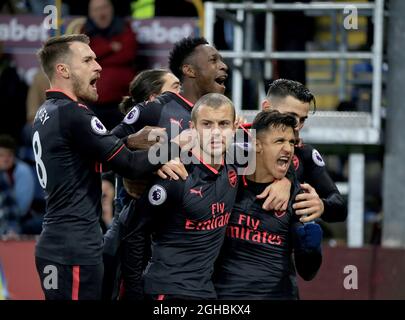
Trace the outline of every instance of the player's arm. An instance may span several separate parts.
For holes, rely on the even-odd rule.
[[[148,158],[148,151],[130,151],[125,145],[122,140],[111,134],[94,114],[83,106],[74,104],[65,109],[65,113],[61,113],[61,123],[63,123],[62,130],[66,130],[65,136],[70,138],[73,142],[74,147],[90,158],[106,165],[111,169],[122,176],[132,179],[136,179],[141,177],[158,169],[162,165],[158,163],[152,164]]]
[[[323,232],[320,226],[314,222],[304,224],[298,220],[298,216],[293,211],[292,218],[293,220],[290,231],[292,233],[293,245],[293,249],[296,268],[299,275],[306,281],[312,280],[316,275],[322,263],[322,252],[321,247]],[[293,196],[300,193],[299,187],[295,183],[294,189],[299,191],[294,192]]]
[[[305,175],[306,182],[315,189],[323,204],[323,213],[321,216],[322,220],[329,222],[341,222],[346,220],[347,216],[347,206],[346,202],[338,190],[335,184],[328,173],[324,162],[320,154],[313,148],[312,151],[306,154],[304,159]]]
[[[132,300],[138,300],[143,298],[142,274],[145,266],[145,262],[150,259],[150,239],[152,233],[159,223],[164,223],[164,222],[174,207],[181,205],[181,197],[183,193],[184,186],[184,182],[180,181],[167,180],[157,179],[153,185],[142,196],[136,203],[134,212],[132,212],[130,218],[126,221],[127,234],[123,240],[123,247],[122,270],[124,282],[125,294],[125,299]]]
[[[294,226],[294,236],[295,240],[294,249],[294,256],[297,272],[304,280],[309,281],[315,277],[322,263],[321,241],[322,237],[322,229],[317,223],[311,223],[303,224],[299,222]]]
[[[292,205],[295,197],[303,192],[297,179],[295,179],[292,184],[289,204],[288,205],[288,213],[291,217],[290,230],[290,236],[295,263],[296,268],[298,273],[304,280],[308,281],[314,278],[320,267],[322,262],[322,257],[321,244],[323,232],[320,226],[313,222],[304,224],[299,221],[299,216],[296,215]]]

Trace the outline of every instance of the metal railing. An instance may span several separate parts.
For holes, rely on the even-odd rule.
[[[357,2],[343,3],[324,2],[320,3],[314,2],[306,4],[301,3],[279,4],[269,1],[260,4],[251,2],[239,3],[221,3],[205,2],[205,36],[210,43],[214,43],[214,25],[217,13],[226,11],[227,15],[221,15],[232,21],[234,25],[234,37],[233,50],[221,51],[222,57],[233,59],[232,80],[232,99],[236,107],[241,111],[242,101],[242,83],[243,79],[242,66],[252,60],[265,60],[265,66],[264,77],[268,79],[273,75],[271,60],[324,59],[338,60],[359,59],[371,60],[373,65],[372,90],[372,110],[371,115],[373,128],[378,132],[381,127],[381,102],[382,72],[383,20],[384,0],[377,0],[373,3],[361,3]],[[362,51],[345,52],[341,51],[325,51],[297,52],[285,51],[281,52],[273,51],[274,30],[273,26],[274,12],[303,10],[310,11],[328,10],[341,11],[350,6],[356,6],[359,15],[368,15],[372,12],[374,23],[374,35],[372,51],[368,52]],[[252,12],[266,12],[265,51],[259,51],[245,50],[249,45],[247,39],[252,39],[253,30],[251,23],[245,23]],[[363,143],[380,143],[379,138],[375,141],[366,141]]]
[[[372,81],[372,98],[371,113],[359,112],[346,113],[318,111],[310,117],[301,134],[305,141],[320,144],[353,144],[358,145],[381,144],[381,109],[382,77],[384,0],[377,0],[373,3],[347,2],[342,3],[328,2],[321,2],[280,4],[270,0],[265,3],[256,3],[249,1],[242,3],[223,3],[205,2],[205,27],[204,34],[208,41],[214,44],[214,25],[217,15],[232,22],[234,30],[233,50],[220,51],[222,57],[233,60],[232,77],[232,99],[237,109],[248,118],[252,118],[257,111],[242,111],[243,77],[243,71],[249,73],[250,63],[256,60],[264,61],[264,78],[270,79],[273,75],[272,60],[325,59],[344,61],[351,59],[361,59],[370,60],[373,66]],[[359,16],[373,16],[374,34],[372,51],[347,51],[347,47],[341,46],[338,51],[329,51],[295,52],[287,51],[279,52],[273,50],[274,29],[273,24],[275,12],[286,11],[342,11],[350,6],[354,6]],[[348,236],[348,246],[353,247],[363,246],[364,230],[363,218],[364,208],[364,193],[365,155],[360,151],[349,155],[348,209],[350,213],[347,220]],[[265,46],[263,51],[253,51],[249,39],[253,38],[253,29],[252,16],[253,12],[266,12]],[[265,96],[262,88],[260,100]]]

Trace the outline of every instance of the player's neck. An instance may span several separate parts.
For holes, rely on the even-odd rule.
[[[194,89],[196,88],[192,85],[194,84],[188,81],[184,81],[182,84],[182,89],[180,93],[182,96],[192,103],[195,104],[196,102],[201,96],[200,92],[197,90]]]
[[[52,81],[50,85],[50,90],[60,91],[64,93],[72,99],[76,101],[78,100],[77,96],[75,94],[73,89],[71,85],[66,84],[66,82],[55,79],[55,80]]]
[[[272,175],[266,168],[266,166],[262,165],[260,159],[256,159],[256,168],[254,173],[250,175],[247,176],[248,179],[255,182],[260,183],[272,183],[275,179]]]
[[[208,165],[218,171],[224,162],[224,158],[223,155],[218,156],[214,157],[206,153],[199,148],[193,148],[192,153],[206,165]]]

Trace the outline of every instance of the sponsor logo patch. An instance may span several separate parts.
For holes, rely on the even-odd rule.
[[[160,185],[155,184],[157,185],[152,186],[150,190],[149,191],[148,197],[151,204],[154,205],[160,205],[166,201],[167,195],[165,188]]]
[[[91,120],[91,127],[93,131],[97,134],[101,134],[102,135],[107,133],[107,130],[100,120],[95,116],[93,116]]]
[[[312,154],[312,158],[315,164],[321,167],[325,166],[325,163],[322,157],[319,152],[315,149],[313,149]]]
[[[132,124],[136,122],[138,120],[140,113],[139,108],[136,106],[132,108],[130,112],[126,115],[124,119],[124,123],[128,124]]]

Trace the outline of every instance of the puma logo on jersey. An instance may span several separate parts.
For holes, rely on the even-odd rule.
[[[182,125],[183,119],[178,120],[173,118],[170,118],[170,122],[174,124],[175,124],[182,129],[183,129],[183,126]]]
[[[190,190],[190,194],[195,194],[201,197],[202,198],[203,198],[202,189],[202,185],[199,189],[199,190],[191,188]]]

